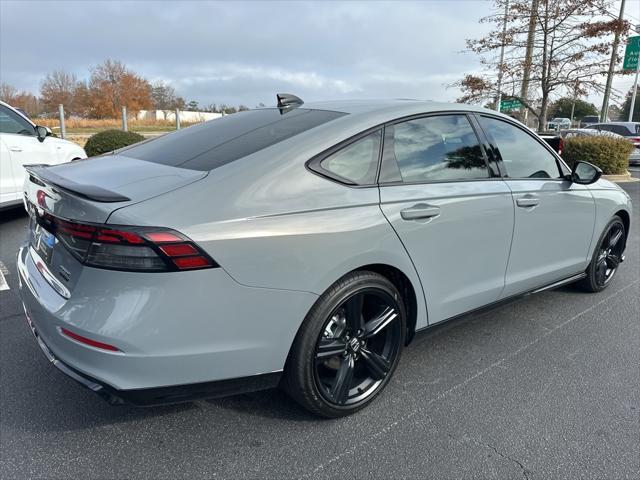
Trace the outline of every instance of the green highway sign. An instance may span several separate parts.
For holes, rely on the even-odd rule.
[[[500,106],[500,112],[516,110],[521,109],[523,105],[520,101],[516,99],[511,99],[513,100],[505,100],[501,101]]]
[[[637,69],[639,53],[640,53],[640,36],[635,36],[629,38],[626,46],[623,67],[624,70],[635,70]]]

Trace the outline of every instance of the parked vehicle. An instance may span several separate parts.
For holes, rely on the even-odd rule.
[[[600,120],[599,116],[595,115],[591,116],[587,116],[583,117],[579,125],[583,128],[593,124],[599,123],[601,121]]]
[[[84,150],[74,143],[61,139],[53,137],[48,128],[35,125],[30,119],[4,102],[0,102],[0,209],[21,204],[23,200],[23,193],[22,189],[25,173],[23,165],[33,163],[52,165],[68,162],[76,159],[87,158]]]
[[[591,125],[587,128],[603,132],[611,132],[624,137],[633,143],[635,147],[634,151],[630,154],[629,161],[630,165],[640,164],[640,122],[608,122],[606,123],[599,123]]]
[[[559,130],[569,128],[571,127],[571,120],[568,118],[555,118],[548,122],[547,126],[548,130]]]
[[[556,132],[543,132],[538,134],[540,138],[542,138],[557,154],[561,156],[563,152],[564,145],[564,141],[562,136]]]
[[[31,217],[30,238],[18,255],[20,292],[28,321],[43,351],[56,367],[114,403],[150,405],[257,390],[282,385],[296,401],[320,416],[337,417],[353,413],[370,403],[388,385],[404,347],[411,342],[415,332],[485,306],[579,280],[590,293],[609,286],[623,260],[631,216],[631,198],[615,184],[601,178],[598,167],[578,161],[572,171],[543,140],[507,116],[479,107],[415,101],[335,101],[305,105],[295,96],[279,95],[279,106],[237,113],[120,150],[114,154],[54,167],[30,167],[24,190]]]
[[[604,130],[598,130],[586,128],[577,128],[575,129],[570,129],[564,130],[558,134],[564,139],[572,137],[600,136],[603,136],[611,138],[616,138],[618,139],[623,138],[622,136],[612,132]]]

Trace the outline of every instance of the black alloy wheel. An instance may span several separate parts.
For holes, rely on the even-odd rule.
[[[624,239],[625,233],[624,225],[620,222],[613,222],[610,226],[599,246],[595,270],[595,278],[598,285],[604,287],[609,283],[615,274],[621,261],[625,243]]]
[[[341,406],[360,402],[375,392],[378,387],[388,374],[400,350],[401,332],[400,312],[396,301],[386,293],[376,289],[363,289],[354,294],[337,307],[329,318],[317,343],[315,353],[315,381],[325,400],[333,404]]]
[[[599,240],[591,262],[586,272],[587,276],[582,282],[582,286],[588,291],[593,292],[603,291],[610,283],[618,269],[619,265],[624,259],[624,252],[626,245],[626,231],[625,226],[620,217],[614,216],[605,229]]]
[[[285,371],[286,387],[290,395],[309,410],[319,415],[333,418],[350,414],[362,408],[369,403],[383,390],[397,366],[404,343],[406,324],[406,316],[404,304],[397,289],[387,278],[372,272],[355,272],[344,277],[323,294],[309,313],[294,343]]]

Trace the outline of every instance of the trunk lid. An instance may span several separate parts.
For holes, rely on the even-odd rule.
[[[25,206],[31,218],[29,232],[29,250],[36,266],[46,281],[64,297],[68,298],[84,266],[68,251],[73,245],[60,240],[48,227],[44,217],[49,214],[62,219],[83,223],[104,224],[114,211],[184,186],[206,177],[208,172],[190,170],[139,160],[119,155],[112,155],[55,166],[26,165],[27,174],[24,185],[24,196]]]
[[[205,178],[208,172],[185,169],[135,159],[121,155],[109,155],[50,167],[37,165],[26,166],[28,175],[25,181],[25,200],[55,215],[64,218],[99,223],[104,223],[112,212],[118,209],[156,196]]]

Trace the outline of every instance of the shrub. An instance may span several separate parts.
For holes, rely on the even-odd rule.
[[[627,169],[629,156],[634,147],[632,143],[625,139],[619,139],[600,136],[594,136],[590,137],[571,137],[565,140],[562,157],[571,168],[576,161],[585,161],[593,164],[601,168],[604,174],[624,174]]]
[[[90,137],[84,147],[86,152],[89,157],[100,155],[131,145],[145,139],[142,135],[132,132],[127,132],[119,130],[107,130],[95,134]]]

